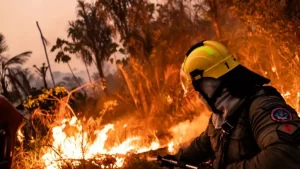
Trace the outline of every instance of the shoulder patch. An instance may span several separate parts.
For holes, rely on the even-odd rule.
[[[285,122],[289,121],[293,119],[291,112],[290,112],[287,110],[283,108],[276,108],[272,110],[271,114],[271,118],[273,121],[280,122]]]
[[[290,123],[285,123],[278,125],[277,130],[276,128],[278,136],[280,140],[291,143],[297,143],[299,141],[300,137],[300,131],[298,127],[294,124]]]

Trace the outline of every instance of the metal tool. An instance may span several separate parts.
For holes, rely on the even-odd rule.
[[[158,156],[157,159],[159,161],[166,162],[171,164],[175,166],[173,167],[178,167],[188,169],[200,169],[199,167],[187,164],[186,163],[174,160],[167,159],[160,156]]]

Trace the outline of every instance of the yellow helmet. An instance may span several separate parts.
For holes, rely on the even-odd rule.
[[[181,67],[180,76],[181,84],[184,90],[185,97],[193,88],[192,81],[198,80],[205,77],[211,77],[217,79],[229,72],[239,65],[240,65],[239,61],[231,55],[226,47],[219,42],[207,40],[208,41],[203,41],[194,45],[190,49],[187,53],[183,63]]]

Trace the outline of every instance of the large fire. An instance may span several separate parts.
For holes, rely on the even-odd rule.
[[[152,150],[157,150],[161,148],[165,149],[169,153],[176,153],[179,144],[188,142],[205,130],[210,113],[202,112],[199,117],[194,117],[193,121],[187,120],[169,128],[172,138],[162,141],[155,136],[148,139],[149,133],[145,132],[139,133],[127,133],[127,131],[131,131],[136,125],[135,123],[139,123],[142,121],[135,122],[135,120],[131,121],[128,119],[124,122],[112,124],[101,125],[101,119],[95,119],[91,118],[87,120],[84,118],[77,118],[74,113],[66,119],[65,111],[60,112],[63,116],[58,115],[53,127],[51,124],[51,139],[47,140],[48,144],[46,148],[41,150],[42,154],[42,168],[48,169],[79,168],[86,163],[93,165],[93,168],[121,168],[126,166],[127,158],[134,154],[142,154]],[[109,101],[104,104],[104,108],[100,114],[104,114],[107,110],[111,110],[117,103]],[[283,97],[290,100],[291,92],[281,92]],[[18,139],[22,142],[25,138],[19,130],[18,133]],[[195,101],[194,105],[200,105],[199,99],[193,98]],[[118,133],[125,133],[125,137],[120,138]],[[299,91],[297,94],[297,103],[299,103],[300,97]],[[296,104],[295,108],[299,113],[299,104]],[[168,96],[167,99],[168,102],[172,101],[172,97]],[[65,109],[65,104],[61,104],[62,108]]]
[[[46,152],[42,158],[45,163],[46,169],[58,169],[63,167],[65,161],[69,161],[74,166],[79,165],[81,160],[87,160],[100,161],[105,159],[109,155],[114,157],[115,161],[113,165],[117,168],[122,167],[124,162],[125,156],[131,153],[141,153],[146,152],[151,150],[155,150],[161,147],[158,140],[152,142],[149,146],[145,147],[142,142],[141,137],[135,136],[128,138],[124,141],[116,145],[109,147],[105,147],[108,137],[108,132],[114,129],[114,124],[109,124],[105,125],[103,129],[99,130],[95,130],[93,133],[90,133],[83,131],[83,126],[80,121],[75,116],[70,119],[64,119],[60,125],[53,128],[52,131],[54,140],[51,148],[48,148]],[[169,151],[172,152],[174,151],[174,142],[170,142],[167,146]],[[99,163],[95,162],[94,165],[100,165],[99,167],[103,168],[107,167]],[[66,130],[66,129],[71,127],[70,135]],[[92,134],[94,137],[93,141],[91,141],[90,136]],[[127,123],[123,127],[127,127]]]
[[[170,153],[176,152],[174,148],[175,144],[174,140],[169,141],[169,143],[165,145],[160,145],[159,140],[152,141],[148,146],[144,146],[145,144],[142,136],[132,136],[116,144],[116,142],[107,146],[109,134],[109,132],[115,130],[115,124],[108,124],[100,129],[93,130],[92,132],[85,131],[81,120],[77,119],[75,116],[71,118],[62,120],[61,124],[52,129],[52,134],[53,140],[52,144],[45,153],[42,158],[44,161],[46,169],[57,169],[62,168],[66,161],[74,166],[80,165],[80,161],[85,160],[93,161],[93,164],[103,168],[107,168],[103,165],[103,161],[109,156],[114,158],[113,164],[115,168],[119,168],[123,166],[126,156],[133,153],[143,153],[152,150],[156,150],[162,147],[166,147]],[[183,141],[181,136],[175,134],[181,133],[186,134],[186,131],[192,131],[191,128],[197,128],[202,131],[194,131],[198,133],[203,131],[205,126],[203,125],[199,129],[199,124],[205,124],[206,119],[204,114],[197,119],[194,127],[190,122],[183,122],[172,128],[174,136],[181,139],[180,140],[176,140],[178,143]],[[291,94],[287,92],[281,95],[286,98]],[[129,126],[125,124],[121,126],[125,128]],[[197,135],[195,132],[193,136]],[[185,130],[180,132],[179,130]],[[98,164],[97,161],[101,161]]]

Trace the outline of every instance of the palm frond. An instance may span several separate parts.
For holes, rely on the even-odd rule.
[[[77,13],[77,17],[84,17],[86,10],[86,3],[84,1],[80,0],[76,1],[78,2],[77,9],[78,7]]]
[[[8,50],[8,45],[7,47],[6,41],[4,35],[0,33],[0,55]]]
[[[7,57],[0,55],[0,63],[3,63],[7,61],[8,60]]]
[[[28,69],[24,69],[20,67],[14,67],[16,68],[12,68],[8,69],[8,74],[10,75],[9,79],[10,78],[11,83],[16,83],[19,89],[20,88],[24,94],[28,94],[30,92],[31,88],[29,80],[29,77],[31,74]]]
[[[25,52],[24,52],[13,57],[8,60],[4,65],[5,67],[16,64],[20,64],[20,65],[25,63],[28,59],[32,53],[31,51],[27,51]]]
[[[93,55],[92,53],[88,48],[82,47],[81,51],[80,49],[81,56],[80,56],[83,62],[87,64],[87,65],[91,65],[93,62]]]
[[[18,90],[17,83],[17,76],[15,74],[15,70],[11,69],[7,69],[7,72],[5,76],[6,76],[6,79],[9,83],[15,92],[19,93],[20,94],[20,91]],[[20,98],[21,95],[19,95]]]

